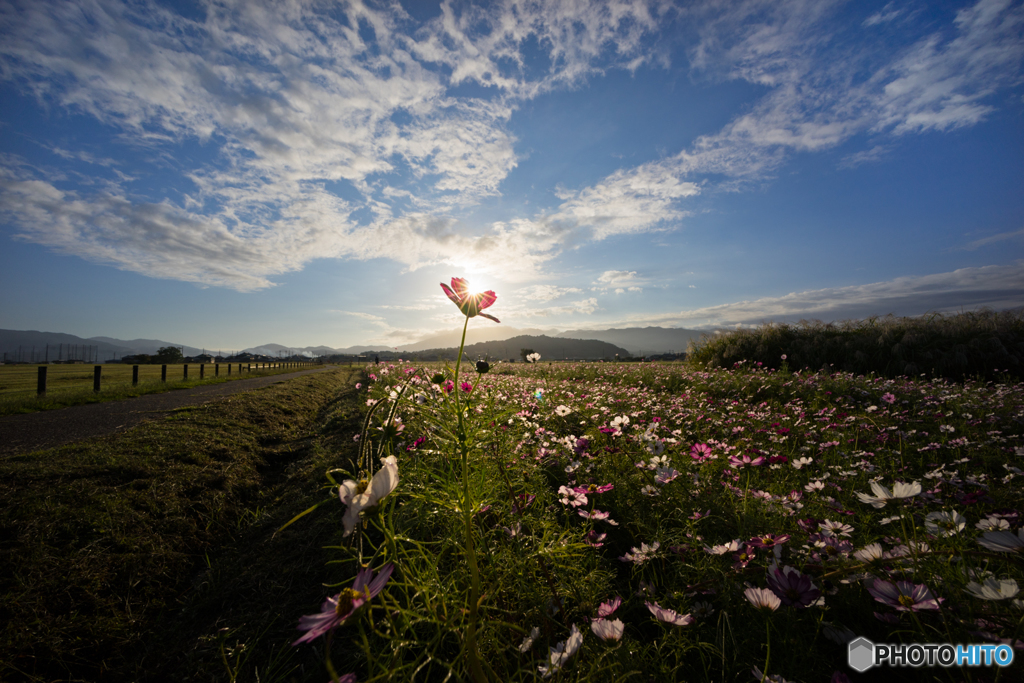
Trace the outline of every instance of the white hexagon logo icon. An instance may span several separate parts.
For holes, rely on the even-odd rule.
[[[873,666],[874,652],[874,643],[863,637],[859,637],[849,643],[848,648],[848,663],[851,668],[859,673],[862,673]]]

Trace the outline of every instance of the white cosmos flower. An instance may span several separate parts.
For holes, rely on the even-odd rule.
[[[542,665],[538,667],[544,678],[548,678],[560,669],[563,665],[581,646],[583,637],[577,626],[574,624],[571,629],[569,638],[565,641],[557,644],[555,648],[550,648],[550,666],[544,666]]]
[[[618,641],[622,636],[624,629],[624,624],[620,619],[610,620],[599,618],[591,621],[591,630],[603,641]]]
[[[1014,598],[1019,592],[1019,588],[1015,580],[1011,579],[997,579],[993,577],[984,579],[984,583],[969,582],[966,588],[967,592],[981,599],[988,600],[1001,600]]]
[[[887,502],[891,500],[912,497],[920,494],[922,489],[919,482],[914,482],[910,484],[899,482],[895,484],[892,491],[873,480],[870,485],[874,493],[874,496],[868,494],[857,492],[856,494],[861,502],[870,504],[876,508],[881,508],[885,506]]]
[[[854,552],[853,557],[860,561],[865,563],[884,558],[884,553],[882,547],[879,543],[872,543],[867,545],[862,549]]]
[[[940,536],[951,536],[963,530],[966,525],[966,519],[956,511],[936,511],[928,514],[925,519],[925,526],[928,532]]]
[[[1009,531],[997,531],[987,532],[977,539],[979,544],[986,548],[998,552],[1015,552],[1024,547],[1024,528],[1020,528],[1016,534]]]
[[[555,410],[556,414],[563,417],[569,415],[572,411],[572,409],[564,405],[559,405]]]
[[[362,510],[376,506],[379,502],[396,488],[399,480],[396,456],[389,456],[381,461],[383,465],[369,482],[361,481],[346,480],[339,488],[339,497],[342,503],[348,506],[343,518],[344,536],[349,536],[355,528]]]
[[[979,530],[986,531],[998,531],[1009,530],[1010,526],[1007,520],[992,516],[980,521],[975,525]]]
[[[520,652],[525,653],[531,649],[534,641],[540,634],[540,628],[535,626],[531,630],[530,634],[526,636],[521,644],[518,648]]]

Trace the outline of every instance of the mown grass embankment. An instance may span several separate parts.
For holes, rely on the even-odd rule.
[[[300,511],[323,498],[323,471],[348,462],[360,419],[354,385],[359,371],[346,368],[312,375],[203,406],[179,410],[171,416],[123,433],[53,450],[3,457],[0,469],[0,679],[36,681],[253,680],[290,679],[288,672],[302,667],[304,655],[319,669],[317,653],[289,648],[297,618],[322,600],[327,570],[323,546],[333,543],[340,527],[333,509],[275,535],[275,531]]]
[[[269,367],[238,370],[229,375],[225,365],[216,376],[212,367],[207,368],[203,378],[199,378],[199,366],[192,365],[190,377],[184,380],[182,365],[168,366],[168,381],[161,381],[161,365],[140,365],[139,384],[132,385],[132,365],[103,365],[100,392],[93,391],[93,365],[59,365],[47,366],[47,392],[43,395],[36,394],[38,365],[22,365],[0,366],[0,416],[53,410],[71,406],[122,400],[148,394],[185,389],[243,379],[292,373],[315,366],[311,365],[304,367]]]

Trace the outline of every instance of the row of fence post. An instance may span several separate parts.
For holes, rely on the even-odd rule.
[[[264,363],[255,363],[256,369],[293,368],[306,367],[313,364],[298,362],[272,363],[262,362]],[[39,366],[37,376],[37,393],[40,397],[46,394],[47,378],[47,366]],[[101,389],[101,383],[102,365],[95,365],[93,376],[93,391],[98,393]],[[132,365],[132,386],[137,386],[139,382],[139,365]],[[161,382],[167,382],[167,365],[161,365]],[[205,379],[205,364],[199,364],[199,379]],[[187,380],[189,365],[184,363],[182,380]],[[215,363],[214,368],[214,376],[219,376],[221,363]],[[233,364],[225,364],[227,369],[227,376],[231,375]],[[247,363],[245,370],[250,373],[253,369],[253,363]],[[243,373],[243,364],[237,363],[238,374]]]

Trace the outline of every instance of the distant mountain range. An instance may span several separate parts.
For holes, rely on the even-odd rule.
[[[474,355],[488,355],[493,358],[519,358],[519,348],[530,347],[546,358],[598,358],[631,355],[636,356],[685,351],[690,342],[698,342],[705,331],[659,327],[589,330],[546,331],[538,329],[522,329],[496,325],[473,327],[467,333],[467,345]],[[46,360],[80,358],[89,362],[99,362],[136,354],[154,354],[162,347],[173,346],[181,348],[186,356],[195,356],[205,351],[209,353],[230,352],[234,350],[193,347],[185,344],[152,339],[123,340],[107,337],[82,338],[71,334],[34,331],[0,330],[0,356],[8,361],[42,362]],[[461,329],[432,335],[416,343],[395,347],[380,345],[362,345],[339,348],[324,346],[290,347],[272,343],[246,348],[246,352],[272,356],[299,354],[310,356],[329,355],[355,355],[387,351],[422,352],[422,357],[429,357],[447,349],[457,348],[461,338]],[[608,348],[573,344],[568,347],[563,340],[604,342]]]
[[[520,335],[508,339],[483,342],[465,345],[464,358],[472,360],[480,359],[503,360],[521,360],[521,349],[528,349],[541,355],[541,361],[549,361],[567,359],[613,359],[617,356],[625,358],[630,355],[626,349],[598,340],[586,340],[540,335]],[[446,347],[409,352],[424,360],[453,359],[457,357],[458,347]]]

